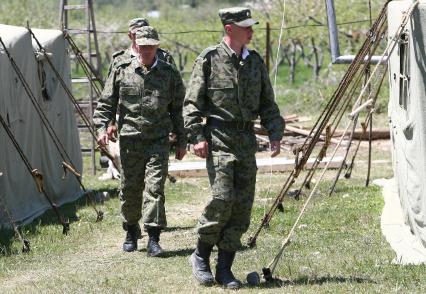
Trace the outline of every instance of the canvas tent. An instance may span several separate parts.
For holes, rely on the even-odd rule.
[[[44,186],[47,193],[58,206],[74,200],[81,196],[82,192],[76,178],[68,172],[63,179],[62,158],[59,153],[37,113],[2,47],[0,45],[0,113],[6,121],[31,165],[42,173],[44,177]],[[38,46],[33,42],[30,33],[26,28],[4,25],[0,25],[0,36],[23,74],[30,88],[71,159],[77,170],[82,172],[82,158],[80,148],[79,138],[73,106],[59,82],[53,71],[45,60],[37,60],[34,52],[38,50]],[[27,169],[3,128],[0,125],[0,170],[3,174],[0,178],[0,196],[16,222],[21,223],[28,223],[51,207],[43,195],[39,193]],[[62,32],[57,30],[45,30],[33,29],[34,33],[50,55],[53,63],[68,86],[71,84],[69,58],[66,42],[63,37]],[[0,226],[9,226],[9,220],[4,211],[0,208]]]
[[[420,1],[407,25],[406,30],[400,39],[396,48],[389,59],[389,79],[390,88],[389,113],[392,144],[393,166],[400,199],[406,221],[410,226],[412,231],[422,242],[426,247],[426,1]],[[394,38],[395,34],[403,13],[414,1],[393,1],[389,3],[388,12],[389,39]]]

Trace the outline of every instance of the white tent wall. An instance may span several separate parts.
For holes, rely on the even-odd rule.
[[[398,44],[393,53],[389,58],[390,96],[388,113],[390,118],[393,162],[395,177],[398,187],[399,196],[406,220],[417,237],[426,245],[426,120],[426,93],[425,89],[426,81],[426,1],[420,1],[405,29],[409,40],[406,45]],[[389,39],[393,39],[403,14],[414,1],[390,1],[388,11]],[[408,77],[408,91],[405,96],[402,87],[401,74],[404,74],[404,63]],[[403,60],[404,55],[408,58]]]
[[[82,158],[78,131],[75,118],[74,107],[53,70],[49,65],[45,59],[39,63],[39,70],[44,70],[46,77],[46,89],[49,99],[41,98],[43,110],[44,109],[50,123],[54,126],[55,132],[70,158],[65,157],[65,161],[72,164],[78,172],[82,172]],[[80,187],[75,177],[68,172],[66,177],[62,179],[64,171],[61,165],[63,160],[53,143],[45,127],[43,130],[43,149],[49,156],[43,160],[42,165],[45,177],[55,182],[61,182],[61,185],[49,185],[48,193],[57,202],[61,203],[65,200],[73,200],[80,194]],[[53,55],[49,58],[69,89],[71,89],[70,67],[69,56],[67,50],[66,42],[61,31],[57,30],[46,30],[34,29],[33,32],[38,40],[47,51]],[[33,39],[33,46],[35,51],[40,49]],[[39,93],[41,96],[41,88]]]
[[[37,140],[38,133],[30,130],[41,130],[41,122],[30,104],[25,92],[5,53],[0,51],[0,78],[1,88],[0,95],[1,104],[0,113],[7,122],[16,139],[22,147],[25,154],[35,168],[41,165],[42,158],[36,155],[41,153],[41,147]],[[0,147],[0,172],[3,172],[3,182],[4,186],[0,188],[4,203],[15,218],[24,220],[28,216],[40,214],[43,210],[39,204],[44,202],[43,195],[36,192],[34,184],[24,164],[2,127],[0,133],[1,142]],[[37,78],[35,64],[30,35],[26,29],[0,25],[0,36],[22,72],[31,90],[37,92]],[[8,223],[0,209],[0,220],[2,224]]]
[[[38,115],[5,53],[0,48],[0,113],[7,121],[20,146],[33,168],[37,168],[44,176],[44,185],[48,195],[59,205],[72,201],[81,196],[81,190],[77,181],[73,175],[69,174],[63,180],[62,160],[52,140],[49,136]],[[50,68],[45,62],[44,67],[46,74],[47,91],[51,99],[46,101],[41,92],[41,84],[38,72],[38,64],[34,54],[36,46],[33,47],[30,33],[24,28],[4,25],[0,25],[0,36],[23,74],[31,90],[40,104],[54,129],[77,169],[81,171],[82,162],[79,139],[73,108]],[[42,194],[37,191],[35,184],[22,160],[3,128],[0,126],[0,170],[3,174],[0,184],[0,196],[12,215],[14,220],[19,223],[28,223],[51,207]],[[60,31],[44,30],[34,30],[47,50],[52,52],[52,60],[68,85],[70,84],[69,59],[65,42]],[[9,220],[0,208],[0,226],[9,226]]]

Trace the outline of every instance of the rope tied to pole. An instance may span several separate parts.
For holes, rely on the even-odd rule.
[[[45,191],[44,186],[43,180],[43,176],[39,171],[38,169],[33,169],[31,172],[31,174],[35,181],[37,188],[37,190],[41,193]]]
[[[63,178],[65,178],[67,171],[69,171],[73,174],[78,178],[81,179],[81,174],[76,171],[71,165],[65,162],[62,162],[62,165],[64,172]]]

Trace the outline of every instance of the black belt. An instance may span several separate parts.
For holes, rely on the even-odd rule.
[[[225,121],[219,120],[215,118],[210,117],[207,119],[207,123],[210,127],[217,128],[223,128],[235,130],[248,131],[252,131],[254,126],[253,122],[251,121]]]

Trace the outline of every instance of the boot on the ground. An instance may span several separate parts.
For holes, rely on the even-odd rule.
[[[163,252],[163,250],[159,244],[161,229],[162,228],[156,227],[148,227],[147,230],[149,238],[148,240],[147,249],[147,255],[152,257],[156,257],[160,256]]]
[[[219,249],[218,254],[218,258],[216,268],[216,273],[215,278],[217,283],[228,289],[239,289],[241,286],[241,282],[235,278],[231,270],[232,265],[235,257],[236,252],[230,252]]]
[[[137,240],[141,238],[141,230],[139,226],[139,224],[132,224],[132,225],[125,223],[123,223],[123,229],[127,232],[125,240],[123,244],[123,251],[128,252],[132,252],[136,250],[137,250]]]
[[[196,249],[190,257],[190,262],[192,267],[192,271],[194,276],[198,282],[202,285],[208,286],[214,284],[214,279],[210,267],[209,261],[213,245],[212,245],[199,241],[198,240]]]

